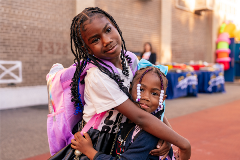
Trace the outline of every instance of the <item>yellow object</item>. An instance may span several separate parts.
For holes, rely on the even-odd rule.
[[[171,65],[166,65],[164,66],[168,66],[168,70],[172,69],[174,67]]]
[[[223,32],[227,32],[228,33],[230,38],[233,38],[234,36],[234,35],[236,28],[235,24],[234,24],[230,22],[230,23],[225,26],[227,27],[225,27]]]
[[[240,41],[240,30],[239,30],[235,32],[235,37],[236,41]]]

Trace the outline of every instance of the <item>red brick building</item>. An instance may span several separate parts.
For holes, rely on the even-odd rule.
[[[62,63],[65,67],[70,66],[73,62],[73,56],[70,49],[70,28],[71,22],[74,16],[82,11],[86,7],[93,6],[97,6],[105,10],[113,16],[123,33],[123,37],[126,43],[127,49],[134,52],[142,52],[144,42],[151,42],[154,50],[157,54],[157,60],[159,63],[172,62],[187,62],[191,60],[195,61],[200,60],[210,62],[214,62],[214,56],[215,42],[218,26],[222,19],[216,20],[212,9],[204,11],[199,14],[177,8],[176,4],[178,1],[172,0],[89,0],[53,0],[49,1],[41,0],[4,0],[0,2],[0,11],[1,15],[0,24],[0,95],[0,109],[28,106],[42,104],[47,104],[46,74],[54,63]],[[4,64],[3,61],[17,61],[21,64],[14,70],[8,69],[14,66],[14,64]],[[187,1],[179,0],[179,4]],[[19,79],[16,82],[16,75]]]

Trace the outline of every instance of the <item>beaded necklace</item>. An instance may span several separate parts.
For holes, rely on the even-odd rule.
[[[126,139],[131,131],[132,131],[135,126],[133,126],[129,131],[125,137],[125,138],[120,141],[120,147],[122,151],[123,144],[122,144]]]

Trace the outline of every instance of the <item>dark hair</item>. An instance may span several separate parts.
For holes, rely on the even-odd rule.
[[[143,55],[146,51],[145,50],[145,46],[148,44],[150,47],[150,52],[152,52],[152,46],[150,42],[145,42],[144,45],[144,50],[141,54],[141,59]]]
[[[134,83],[139,83],[139,81],[135,81],[140,78],[140,82],[141,81],[145,74],[149,72],[151,72],[156,73],[159,77],[162,84],[163,81],[163,87],[165,95],[166,93],[168,82],[168,81],[165,74],[161,72],[158,68],[154,67],[145,67],[147,68],[142,68],[136,72],[135,71],[135,76],[133,78],[130,89],[130,93],[132,92],[132,88],[134,85]],[[156,113],[153,113],[153,115],[159,118],[160,118],[162,114],[164,111],[164,109],[161,110]],[[162,77],[162,82],[161,80]]]
[[[122,48],[120,56],[123,70],[122,71],[123,75],[129,76],[129,73],[128,68],[126,64],[125,58],[127,59],[128,63],[132,63],[131,58],[127,55],[126,54],[126,48],[125,43],[122,36],[122,33],[117,24],[113,18],[113,17],[103,10],[97,7],[88,7],[90,8],[85,8],[82,12],[73,18],[70,30],[71,32],[70,37],[71,35],[71,50],[75,57],[74,60],[75,65],[76,63],[76,70],[72,79],[71,87],[72,101],[74,104],[76,108],[76,110],[75,114],[79,114],[78,113],[83,111],[83,106],[82,102],[80,98],[81,96],[79,92],[79,88],[80,78],[81,73],[84,69],[86,67],[87,63],[91,63],[98,67],[100,71],[106,74],[116,82],[119,86],[121,90],[131,98],[131,96],[128,91],[127,86],[126,88],[123,84],[123,80],[121,80],[119,76],[115,74],[113,69],[108,65],[98,58],[90,54],[89,53],[86,45],[82,37],[81,31],[85,31],[83,29],[83,23],[92,17],[96,15],[101,16],[99,17],[104,16],[109,19],[116,28],[118,31],[122,41]],[[106,67],[110,68],[111,70],[110,72]],[[84,83],[84,80],[81,80],[81,83]]]
[[[136,81],[139,77],[142,79],[144,75],[148,72],[153,72],[157,74],[159,77],[161,82],[161,77],[163,81],[164,93],[166,94],[167,87],[168,83],[168,81],[165,74],[161,72],[158,68],[154,67],[145,67],[147,68],[142,68],[136,72],[134,77],[133,78],[132,85],[130,86],[133,86]]]

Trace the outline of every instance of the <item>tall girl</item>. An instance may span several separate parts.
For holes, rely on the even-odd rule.
[[[128,91],[134,74],[131,70],[129,66],[130,63],[134,63],[126,53],[126,49],[122,34],[118,26],[112,16],[99,8],[95,7],[96,8],[87,8],[73,19],[71,27],[71,49],[75,57],[75,61],[77,66],[71,85],[72,96],[72,100],[75,104],[76,108],[76,113],[83,111],[83,118],[86,123],[97,113],[106,112],[97,129],[91,128],[88,132],[96,150],[107,154],[112,153],[113,145],[116,140],[116,134],[126,120],[128,118],[144,130],[156,137],[167,141],[179,147],[180,149],[180,156],[182,160],[186,160],[190,158],[191,151],[190,143],[183,137],[179,135],[160,121],[158,118],[140,109],[133,103],[132,98]],[[88,63],[93,63],[96,67],[90,68],[87,72],[84,82],[80,80],[80,76],[79,76]],[[85,104],[83,107],[80,97],[78,87],[79,83],[85,83],[85,89],[84,96]],[[117,72],[114,72],[114,68],[116,68]],[[84,155],[80,158],[84,160]]]

